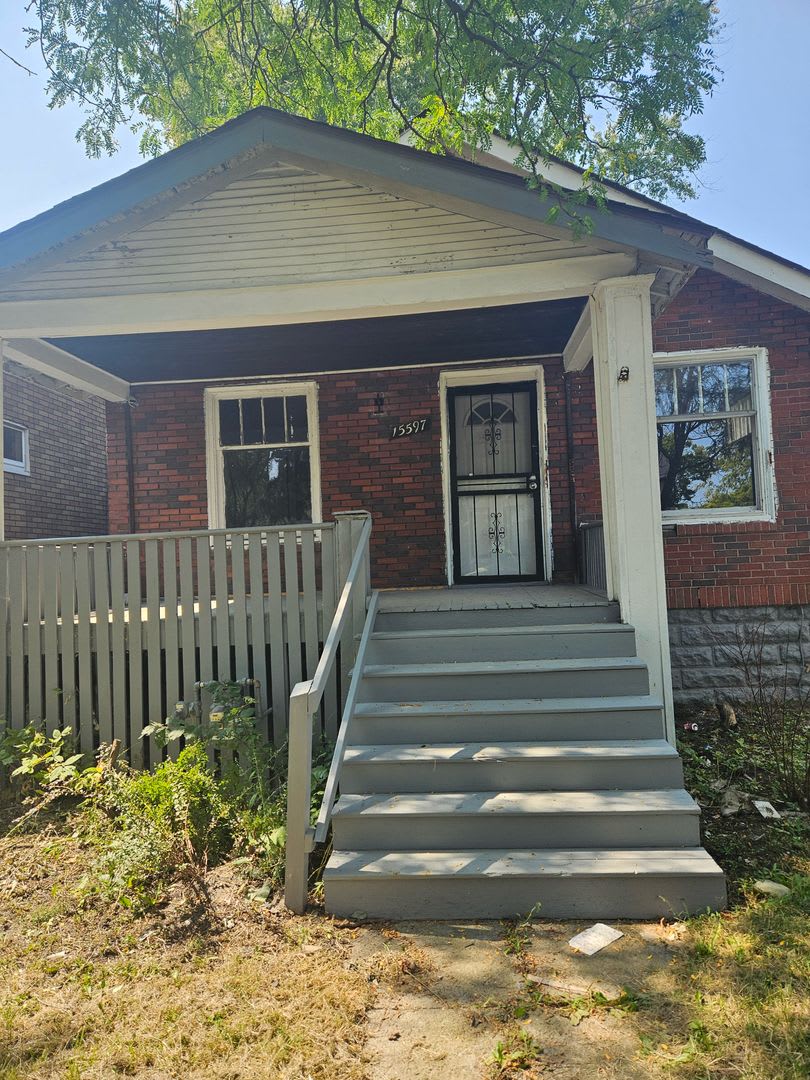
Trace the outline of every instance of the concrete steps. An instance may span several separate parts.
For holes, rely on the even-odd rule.
[[[722,906],[725,900],[723,873],[699,845],[699,808],[683,788],[683,771],[677,751],[665,740],[662,702],[650,696],[647,668],[636,656],[634,629],[619,623],[617,606],[598,601],[583,607],[384,612],[378,615],[369,643],[348,739],[333,820],[333,851],[324,874],[326,909],[342,916],[358,911],[380,918],[496,918],[524,912],[538,904],[548,917],[651,918]]]

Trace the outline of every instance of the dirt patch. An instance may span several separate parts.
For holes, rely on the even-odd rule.
[[[436,1080],[439,1076],[462,1080],[548,1073],[563,1080],[577,1080],[585,1076],[630,1080],[654,1075],[639,1059],[640,1040],[632,1017],[637,1001],[626,989],[656,980],[663,986],[682,935],[672,928],[646,924],[622,924],[626,937],[591,959],[576,954],[566,943],[584,924],[535,924],[518,929],[499,923],[405,923],[384,929],[367,928],[353,947],[358,960],[371,954],[407,955],[414,949],[423,958],[422,969],[410,973],[405,969],[398,981],[369,1011],[366,1049],[371,1080]]]

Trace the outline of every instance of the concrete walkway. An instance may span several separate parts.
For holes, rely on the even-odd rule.
[[[566,942],[589,924],[537,922],[512,932],[506,924],[488,923],[402,923],[389,927],[365,926],[355,942],[358,958],[382,951],[389,970],[369,1019],[367,1050],[370,1080],[477,1080],[492,1078],[553,1076],[557,1080],[643,1080],[653,1075],[644,1065],[632,1007],[622,991],[667,993],[668,969],[680,941],[677,928],[652,924],[616,924],[626,936],[591,958],[578,954]],[[499,1070],[493,1058],[500,1043],[503,1054],[515,1049],[525,1057],[520,1068]],[[394,989],[388,989],[393,971]]]

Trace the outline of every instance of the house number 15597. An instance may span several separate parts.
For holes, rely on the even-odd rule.
[[[429,418],[416,419],[408,422],[393,425],[390,438],[393,439],[414,435],[424,431],[429,427]]]

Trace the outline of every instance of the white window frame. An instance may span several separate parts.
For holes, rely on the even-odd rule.
[[[224,453],[220,446],[219,403],[222,399],[271,397],[305,396],[307,405],[308,444],[309,448],[312,522],[317,523],[321,522],[322,505],[317,390],[317,382],[293,382],[219,386],[206,389],[204,398],[206,441],[206,462],[209,528],[216,529],[226,528],[225,517]]]
[[[7,428],[11,428],[22,433],[23,456],[22,460],[14,459],[4,458],[4,472],[22,475],[30,475],[29,434],[29,429],[23,425],[10,421],[3,421],[3,429]]]
[[[778,502],[775,476],[770,393],[770,374],[767,349],[760,347],[734,347],[702,350],[654,353],[653,360],[655,367],[674,367],[699,364],[750,361],[752,376],[752,403],[756,415],[753,431],[754,478],[758,501],[757,507],[662,510],[663,523],[696,524],[720,524],[730,522],[776,521]]]

